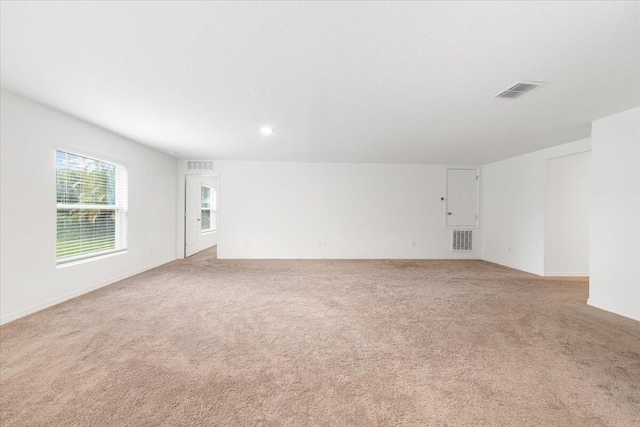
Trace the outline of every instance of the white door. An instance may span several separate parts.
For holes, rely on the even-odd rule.
[[[451,227],[476,227],[478,223],[478,178],[479,174],[477,169],[447,169],[446,226]]]
[[[194,176],[186,175],[185,208],[185,258],[193,255],[199,251],[199,241],[201,233],[201,178],[198,176]]]

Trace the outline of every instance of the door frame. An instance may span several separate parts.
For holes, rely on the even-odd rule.
[[[177,190],[178,194],[177,207],[177,221],[178,225],[177,229],[176,250],[176,259],[185,259],[186,247],[185,249],[186,237],[186,205],[187,201],[186,192],[186,176],[218,177],[218,185],[216,197],[217,208],[216,223],[217,243],[218,251],[221,247],[222,223],[221,206],[222,180],[222,176],[221,172],[211,171],[206,171],[209,173],[192,173],[195,171],[186,171],[178,174],[178,183]]]

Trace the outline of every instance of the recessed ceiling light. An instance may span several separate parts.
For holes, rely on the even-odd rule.
[[[267,126],[264,126],[260,128],[260,131],[263,135],[268,136],[272,134],[273,133],[273,129],[272,128]]]
[[[173,155],[177,154],[177,152],[175,151],[169,151],[170,154]]]

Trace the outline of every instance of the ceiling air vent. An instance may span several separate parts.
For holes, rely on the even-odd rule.
[[[543,82],[520,81],[511,85],[511,86],[494,96],[494,98],[506,98],[511,99],[516,98],[544,84]]]
[[[214,162],[212,161],[187,161],[187,169],[190,170],[210,170],[214,169]]]

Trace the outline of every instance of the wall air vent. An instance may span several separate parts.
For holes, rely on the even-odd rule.
[[[212,161],[187,161],[187,170],[213,170],[214,168],[214,162]]]
[[[513,84],[509,87],[494,96],[494,98],[504,98],[511,99],[516,98],[544,84],[543,82],[520,81]]]
[[[454,229],[452,232],[452,251],[457,252],[464,252],[473,251],[473,230],[458,230]]]

